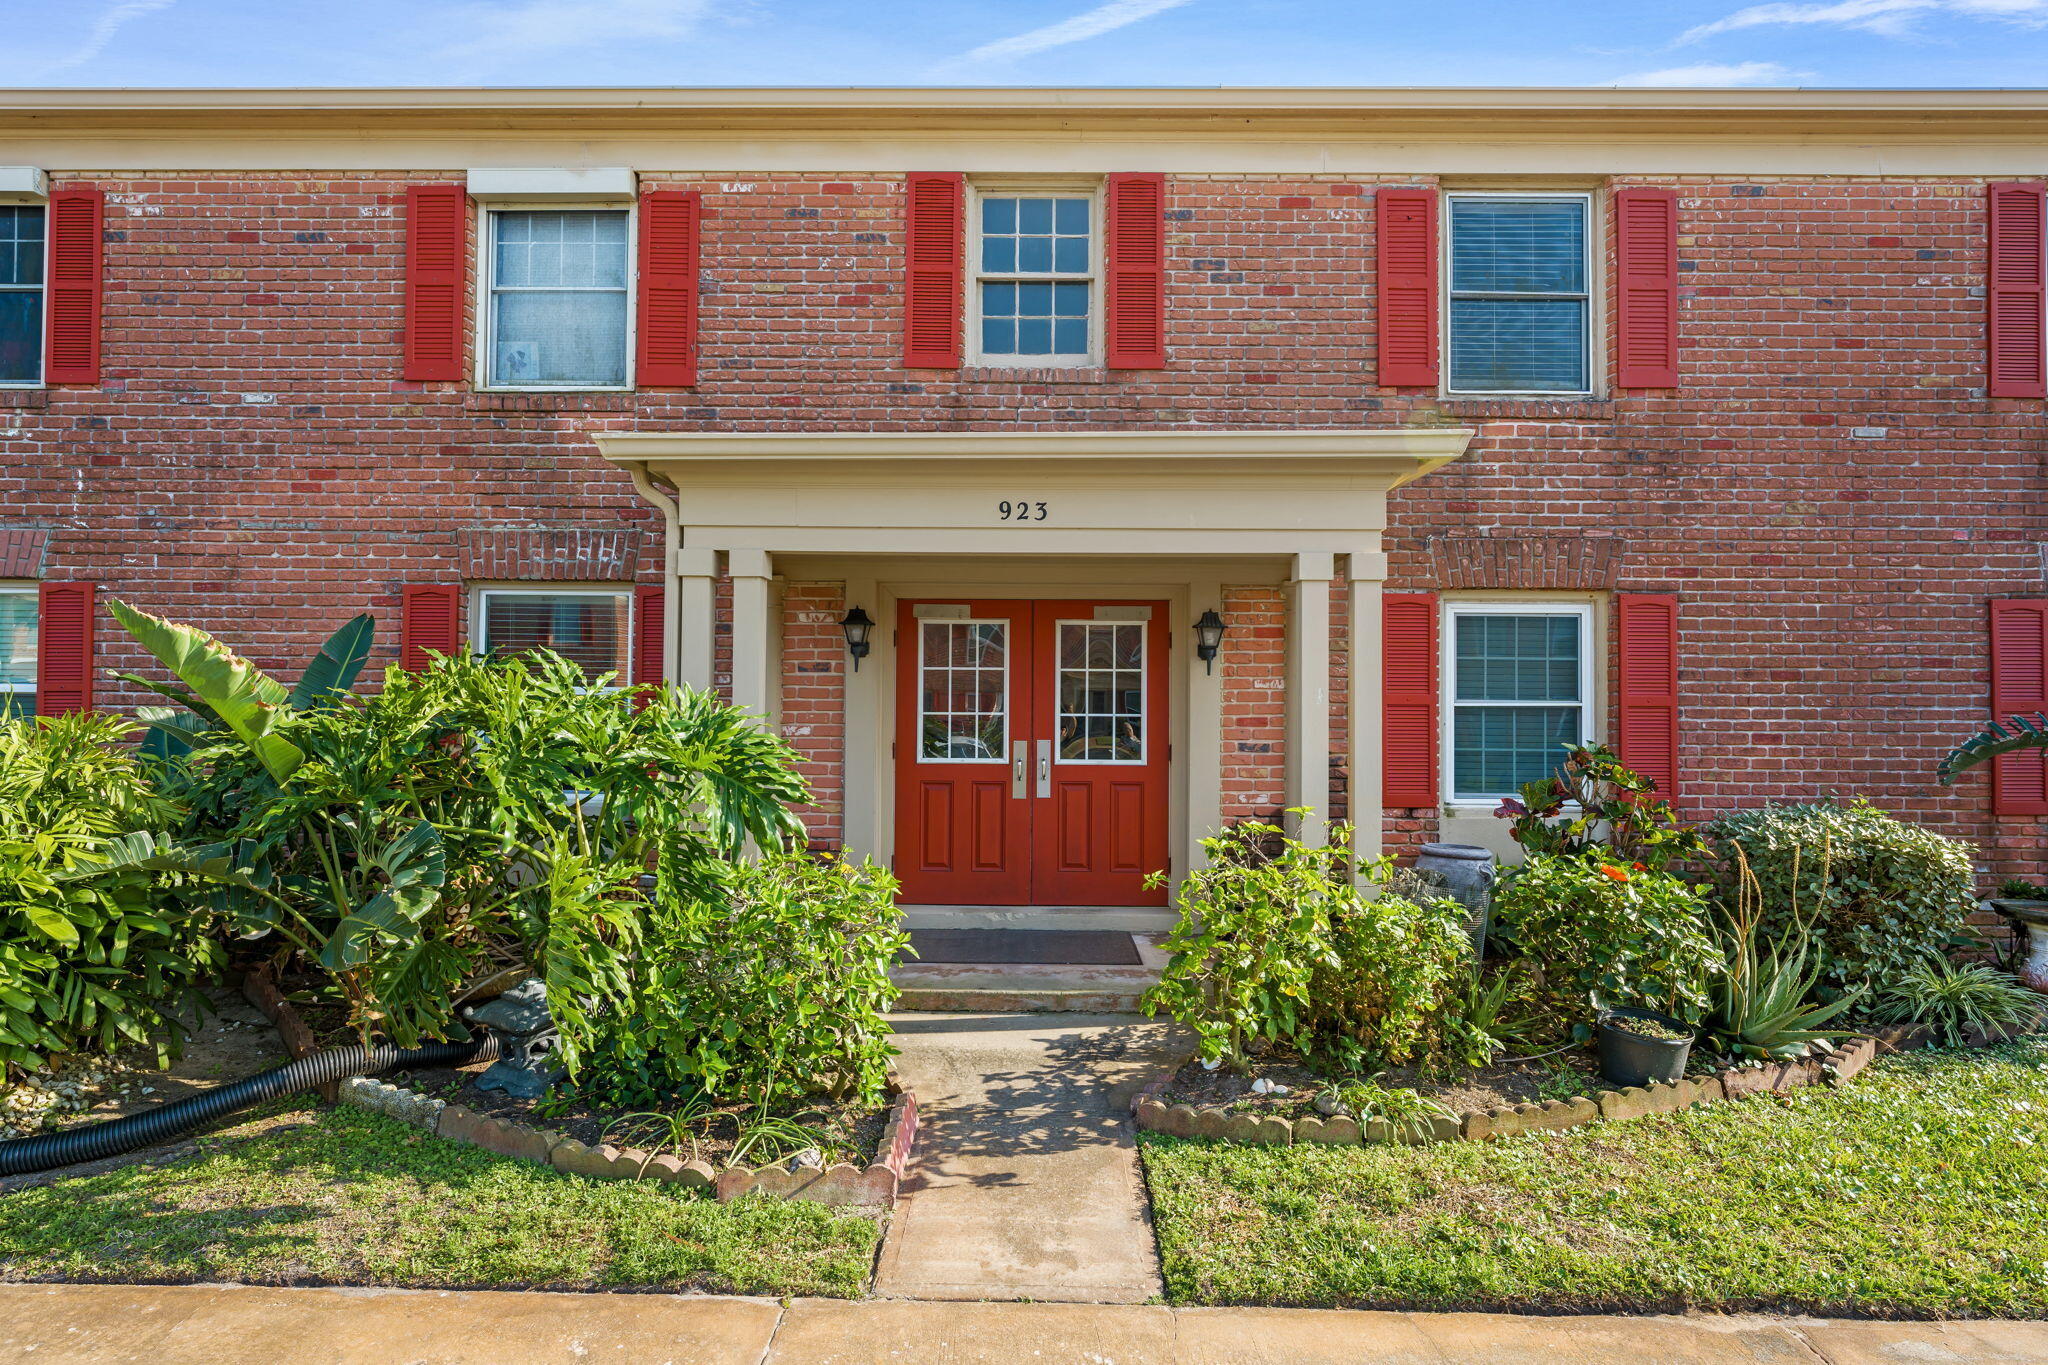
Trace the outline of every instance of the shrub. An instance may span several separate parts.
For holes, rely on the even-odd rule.
[[[1982,965],[1958,966],[1944,957],[1928,954],[1879,991],[1873,1003],[1872,1017],[1879,1022],[1917,1025],[1929,1029],[1940,1043],[1954,1048],[1966,1044],[1968,1030],[2020,1029],[2033,1026],[2040,1017],[2044,999],[2009,975]]]
[[[1612,862],[1596,854],[1542,856],[1527,861],[1497,894],[1493,909],[1495,931],[1539,967],[1545,992],[1557,1006],[1579,1018],[1574,1034],[1589,1036],[1591,1014],[1616,1005],[1648,1007],[1687,1019],[1697,1019],[1707,1002],[1707,986],[1720,961],[1711,933],[1704,891],[1667,872]]]
[[[36,720],[0,718],[0,1074],[37,1069],[50,1054],[154,1042],[165,1061],[183,1035],[174,1011],[196,1005],[196,984],[220,956],[205,932],[206,919],[160,910],[162,875],[138,869],[71,875],[125,833],[163,827],[177,818],[174,806],[153,792],[147,773],[126,741],[136,728],[109,716],[77,715]]]
[[[1568,752],[1556,775],[1522,785],[1519,798],[1505,799],[1494,814],[1512,820],[1511,835],[1529,858],[1558,855],[1581,856],[1604,850],[1611,861],[1663,871],[1674,858],[1701,852],[1704,843],[1692,828],[1679,821],[1669,804],[1654,796],[1654,783],[1627,768],[1606,746],[1566,746]]]
[[[1450,1002],[1460,993],[1471,959],[1463,909],[1456,901],[1364,896],[1352,883],[1348,828],[1333,826],[1328,847],[1308,848],[1270,824],[1245,823],[1204,842],[1210,865],[1185,878],[1178,895],[1179,922],[1163,946],[1174,958],[1142,1005],[1148,1014],[1166,1013],[1197,1033],[1200,1058],[1241,1068],[1251,1048],[1281,1047],[1340,1070],[1433,1057],[1446,1043]],[[1367,881],[1386,879],[1390,863],[1367,868]]]
[[[627,1004],[597,1021],[581,1092],[616,1102],[658,1102],[697,1092],[720,1100],[737,1099],[762,1108],[819,1094],[874,1103],[883,1095],[892,1048],[884,1018],[897,996],[887,970],[906,942],[894,901],[896,881],[879,867],[779,853],[754,864],[711,866],[693,895],[660,897],[649,913]]]
[[[1970,845],[1898,820],[1864,801],[1765,806],[1732,814],[1708,826],[1707,833],[1722,862],[1718,889],[1724,902],[1735,900],[1744,860],[1756,879],[1765,910],[1761,930],[1767,940],[1789,933],[1798,919],[1810,922],[1817,940],[1823,985],[1837,992],[1864,985],[1879,987],[1898,981],[1926,957],[1959,937],[1976,902]]]

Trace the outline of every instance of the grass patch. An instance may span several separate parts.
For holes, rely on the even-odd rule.
[[[431,1137],[381,1115],[335,1107],[253,1136],[216,1135],[193,1158],[155,1167],[140,1165],[0,1196],[0,1280],[149,1282],[232,1281],[251,1283],[567,1289],[636,1288],[753,1294],[851,1296],[863,1292],[881,1232],[878,1217],[806,1203],[747,1198],[731,1203],[653,1183],[590,1180]]]
[[[2048,1316],[2048,1040],[2033,1038],[1981,1053],[1921,1052],[1883,1058],[1842,1091],[1815,1088],[1555,1134],[1417,1148],[1256,1147],[1140,1135],[1170,1300],[1181,1303],[1567,1311],[1774,1310],[1869,1316]]]

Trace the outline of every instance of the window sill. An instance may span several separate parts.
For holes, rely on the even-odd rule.
[[[465,392],[463,405],[466,409],[482,411],[576,411],[629,412],[634,410],[638,394],[629,390],[561,391],[518,391],[484,390]]]
[[[1084,385],[1108,383],[1109,371],[1102,366],[1050,366],[966,365],[956,373],[962,382]]]
[[[1616,418],[1616,405],[1613,399],[1590,396],[1564,396],[1549,398],[1522,395],[1491,398],[1453,395],[1440,398],[1438,407],[1446,414],[1481,418],[1573,420],[1606,422]]]

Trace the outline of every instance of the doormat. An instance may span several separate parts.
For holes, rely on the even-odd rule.
[[[1131,934],[1124,932],[1073,930],[950,929],[914,929],[910,931],[911,946],[920,962],[956,964],[1009,964],[1135,966],[1143,964]]]

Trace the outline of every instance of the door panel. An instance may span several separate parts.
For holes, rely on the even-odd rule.
[[[1145,875],[1165,868],[1166,828],[1165,603],[984,600],[943,604],[903,603],[898,620],[897,871],[907,903],[1158,905],[1166,892],[1143,887]]]

